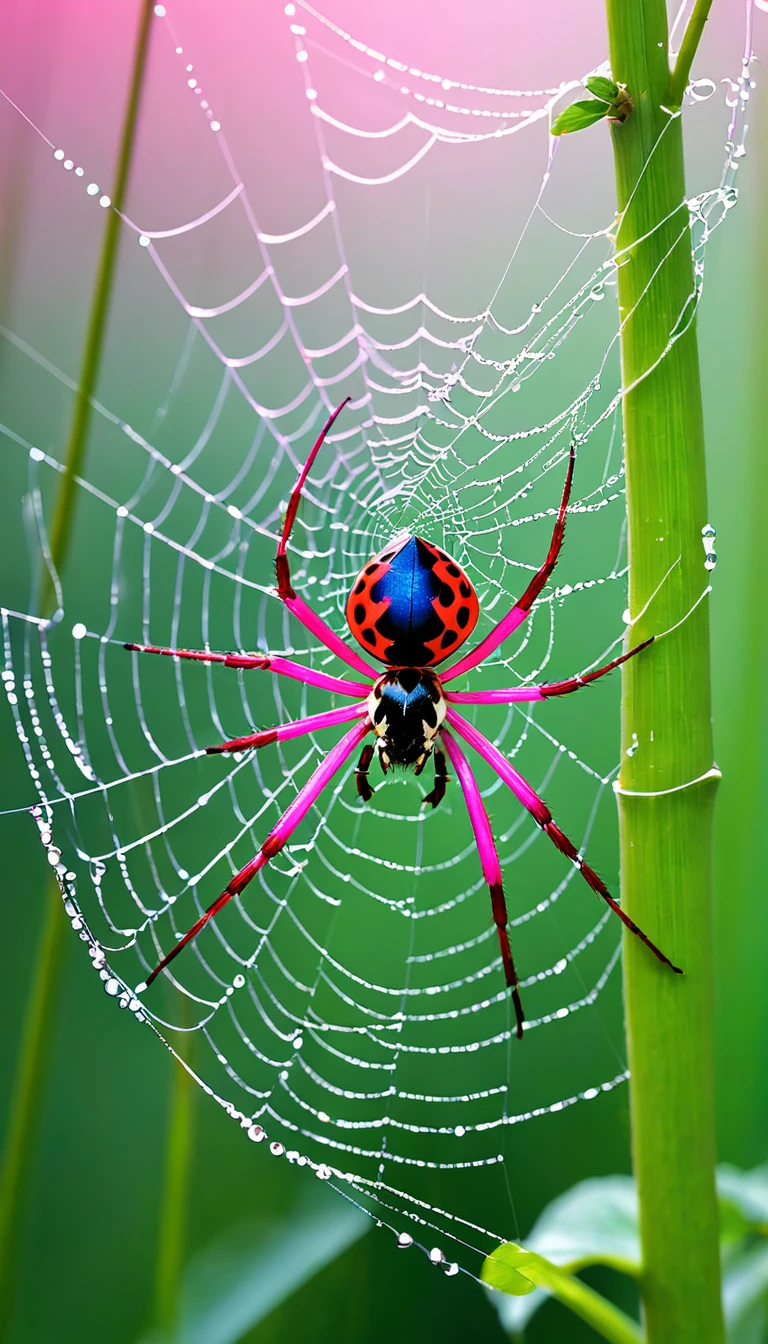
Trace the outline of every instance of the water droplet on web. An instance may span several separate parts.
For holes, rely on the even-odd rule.
[[[461,1125],[454,1126],[454,1133],[456,1137],[463,1137],[466,1133],[465,1127]]]
[[[278,1157],[283,1155],[285,1151],[284,1146],[280,1141],[273,1141],[270,1145],[270,1151],[272,1155]]]
[[[434,1247],[429,1252],[429,1258],[432,1263],[436,1265],[442,1264],[445,1259],[444,1253],[440,1248]]]
[[[328,1180],[332,1174],[331,1169],[325,1164],[320,1164],[316,1170],[316,1175],[319,1180]]]
[[[444,1271],[447,1277],[451,1277],[456,1276],[459,1272],[459,1265],[455,1262],[450,1262],[445,1265]]]
[[[246,982],[244,974],[239,974],[234,977],[233,984],[233,988],[242,988]]]
[[[254,1142],[262,1142],[266,1136],[265,1132],[262,1126],[254,1123],[248,1130],[248,1138]]]
[[[604,290],[599,286],[595,286],[590,292],[589,297],[594,301],[602,301],[605,297]]]
[[[401,1232],[397,1238],[397,1246],[401,1249],[409,1249],[413,1244],[413,1238],[408,1232]]]
[[[104,989],[106,994],[111,997],[115,997],[120,993],[121,987],[120,983],[115,977],[108,977],[104,984]]]
[[[702,529],[702,541],[705,553],[704,566],[706,570],[710,572],[715,569],[717,562],[717,556],[714,548],[716,540],[716,530],[711,524],[707,524]]]
[[[626,750],[626,755],[632,758],[637,751],[639,745],[636,733],[632,733],[632,742]]]

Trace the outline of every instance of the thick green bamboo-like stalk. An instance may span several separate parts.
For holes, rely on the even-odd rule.
[[[20,1054],[12,1089],[8,1125],[0,1174],[0,1339],[6,1336],[13,1307],[23,1194],[36,1132],[36,1121],[48,1057],[66,926],[58,885],[52,875],[46,892],[44,923],[20,1040]],[[142,0],[127,103],[123,123],[112,205],[107,218],[70,431],[64,458],[64,472],[56,502],[50,533],[50,555],[55,570],[62,568],[74,527],[75,480],[84,459],[92,400],[99,370],[116,267],[122,208],[133,156],[141,95],[147,63],[154,0]],[[40,588],[38,614],[50,618],[55,604],[55,591],[48,569],[44,570]]]
[[[624,938],[625,1003],[630,1071],[633,1158],[638,1187],[643,1265],[642,1291],[648,1344],[719,1344],[723,1337],[715,1191],[711,870],[712,814],[715,786],[711,726],[708,613],[706,599],[695,607],[707,584],[701,529],[708,523],[701,393],[693,307],[694,279],[684,177],[682,121],[665,111],[674,101],[667,61],[668,33],[665,0],[607,0],[613,78],[628,89],[635,108],[626,123],[612,128],[620,221],[618,287],[620,309],[629,546],[632,643],[677,626],[644,655],[623,666],[622,761],[619,783],[622,901],[628,912],[685,972],[684,978],[668,973],[631,934]],[[692,43],[684,44],[689,67]],[[686,328],[669,349],[670,337]]]

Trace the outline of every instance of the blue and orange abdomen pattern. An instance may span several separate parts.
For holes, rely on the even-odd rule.
[[[387,549],[367,563],[357,578],[347,603],[346,616],[350,630],[366,651],[390,666],[425,667],[436,664],[455,652],[473,630],[479,615],[478,599],[472,584],[462,569],[440,547],[411,535]]]

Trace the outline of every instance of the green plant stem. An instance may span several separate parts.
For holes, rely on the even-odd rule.
[[[670,76],[664,101],[669,110],[677,110],[681,105],[688,83],[691,68],[712,4],[712,0],[697,0],[687,23],[675,66]]]
[[[546,1261],[546,1272],[536,1276],[537,1285],[543,1288],[553,1297],[592,1327],[598,1335],[614,1344],[643,1344],[643,1335],[636,1322],[613,1304],[582,1282]]]
[[[14,1298],[23,1193],[36,1131],[35,1125],[49,1052],[66,925],[58,885],[53,877],[48,885],[43,928],[20,1040],[20,1053],[12,1088],[8,1125],[0,1175],[0,1339],[7,1334]],[[97,278],[90,313],[81,373],[65,455],[64,468],[50,531],[50,552],[53,569],[59,573],[63,565],[73,530],[76,497],[74,490],[85,452],[93,392],[97,380],[116,267],[120,224],[120,214],[129,178],[148,54],[153,6],[152,0],[142,0],[126,109],[124,116],[111,209],[107,215]],[[38,611],[46,619],[51,615],[56,596],[53,583],[47,568],[41,579]]]
[[[155,1290],[155,1310],[156,1324],[168,1341],[175,1339],[178,1323],[179,1288],[186,1241],[187,1214],[193,1134],[195,1084],[187,1071],[181,1064],[174,1062],[172,1080],[171,1100],[158,1245]]]
[[[628,522],[632,642],[678,627],[642,656],[623,666],[622,761],[618,790],[623,904],[632,917],[685,972],[684,978],[669,973],[632,934],[623,939],[633,1156],[638,1188],[643,1269],[642,1288],[648,1344],[719,1344],[723,1337],[715,1191],[711,873],[712,811],[716,781],[712,769],[708,610],[706,599],[693,609],[707,583],[701,532],[708,521],[701,393],[693,305],[694,281],[684,175],[682,123],[661,110],[668,88],[668,32],[665,0],[607,0],[613,78],[628,87],[635,109],[624,125],[612,129],[620,223],[616,246],[629,260],[618,268]],[[696,5],[698,18],[682,44],[691,57],[704,6]],[[685,329],[668,349],[670,336]]]
[[[585,1321],[603,1338],[614,1344],[643,1344],[642,1334],[636,1322],[609,1301],[572,1275],[566,1267],[559,1266],[537,1253],[515,1243],[506,1243],[490,1255],[484,1263],[480,1277],[490,1287],[516,1295],[534,1285],[543,1290]]]

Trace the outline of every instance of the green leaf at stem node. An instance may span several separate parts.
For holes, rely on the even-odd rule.
[[[612,103],[617,100],[619,93],[619,88],[614,82],[606,77],[594,75],[587,78],[584,82],[584,87],[596,98],[608,103]]]
[[[611,105],[602,100],[590,99],[575,102],[558,115],[551,128],[551,133],[556,136],[571,133],[585,128],[606,117],[611,110]]]

